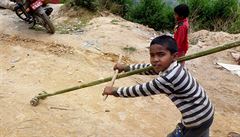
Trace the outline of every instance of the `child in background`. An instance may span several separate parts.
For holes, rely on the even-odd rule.
[[[106,87],[101,95],[112,95],[116,97],[123,97],[127,98],[130,97],[147,96],[159,94],[164,94],[169,97],[179,110],[182,114],[182,118],[181,123],[179,123],[174,131],[167,136],[170,137],[209,137],[209,129],[213,121],[214,109],[212,104],[203,88],[192,76],[184,67],[177,62],[177,46],[176,42],[173,38],[169,36],[164,35],[153,39],[150,45],[150,60],[151,64],[137,64],[128,66],[123,64],[115,64],[114,69],[119,69],[119,72],[126,71],[131,71],[137,69],[144,68],[152,65],[154,69],[141,74],[152,75],[158,75],[157,78],[145,83],[133,86],[127,87],[115,88],[117,87]]]
[[[189,27],[188,18],[187,18],[189,15],[189,9],[187,5],[185,4],[180,4],[174,8],[174,12],[175,18],[177,22],[174,29],[174,39],[176,40],[178,48],[178,57],[186,56],[185,55],[188,50],[188,33]],[[181,63],[184,64],[184,62]]]

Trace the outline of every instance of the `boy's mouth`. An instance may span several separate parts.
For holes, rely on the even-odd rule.
[[[155,64],[157,65],[153,65],[153,68],[157,71],[161,71],[162,70],[162,66],[159,64]]]

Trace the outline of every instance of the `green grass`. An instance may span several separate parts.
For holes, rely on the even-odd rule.
[[[135,52],[137,49],[133,47],[129,47],[127,46],[121,49],[124,51],[130,53]]]
[[[112,24],[117,25],[118,25],[119,20],[113,19],[111,22]]]

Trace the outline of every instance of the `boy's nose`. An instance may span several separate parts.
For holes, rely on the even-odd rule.
[[[158,57],[154,57],[153,60],[154,62],[158,62],[160,59]]]

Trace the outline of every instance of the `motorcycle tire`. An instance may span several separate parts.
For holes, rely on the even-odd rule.
[[[37,10],[39,13],[39,17],[41,17],[41,18],[44,22],[44,24],[42,24],[47,30],[48,33],[53,34],[55,33],[55,28],[53,24],[50,20],[49,16],[47,15],[42,7],[38,7],[40,8]]]

